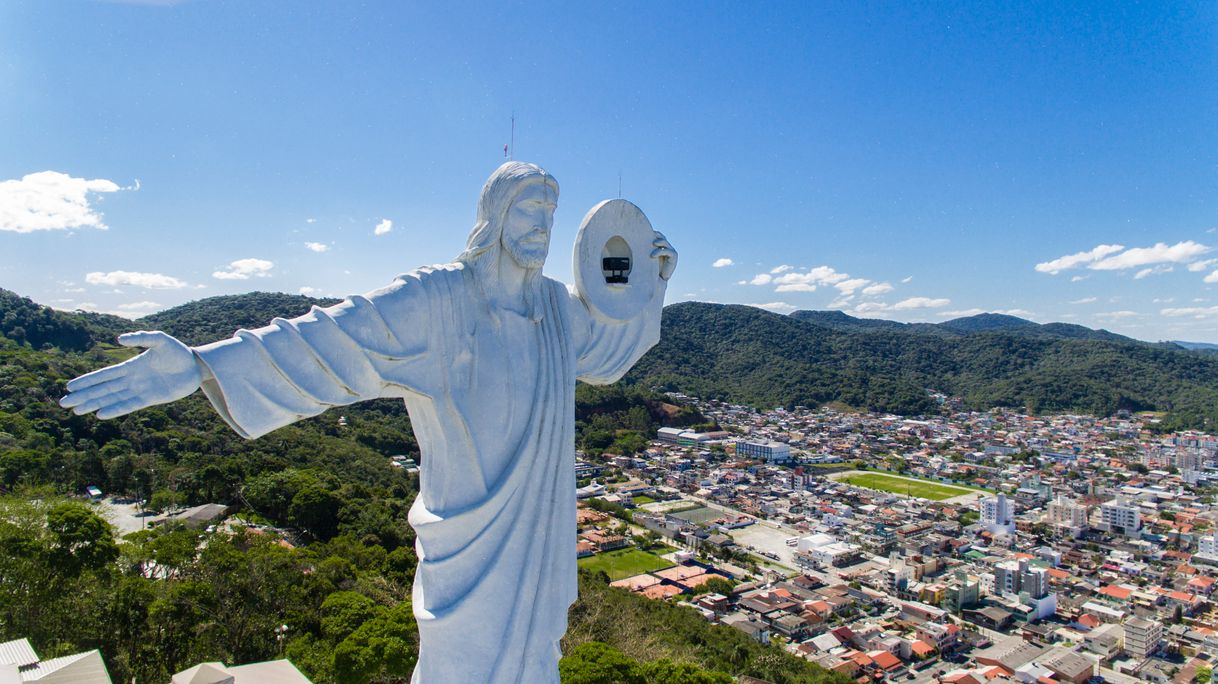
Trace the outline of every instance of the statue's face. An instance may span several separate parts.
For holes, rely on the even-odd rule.
[[[538,182],[530,184],[517,196],[507,214],[501,240],[503,247],[515,262],[523,268],[542,268],[547,255],[557,198],[556,190],[548,184]]]

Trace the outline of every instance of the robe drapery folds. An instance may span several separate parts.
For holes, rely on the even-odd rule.
[[[224,420],[243,437],[255,438],[294,421],[362,400],[396,396],[405,400],[421,450],[420,493],[410,511],[419,562],[412,596],[422,644],[413,680],[417,684],[485,682],[557,682],[558,641],[565,632],[567,607],[576,599],[574,436],[574,390],[576,378],[596,385],[616,381],[658,340],[663,282],[651,304],[635,319],[622,323],[599,322],[564,285],[545,278],[541,321],[489,308],[472,271],[459,263],[420,269],[399,277],[388,287],[291,320],[275,319],[270,325],[194,350],[205,369],[203,391]]]

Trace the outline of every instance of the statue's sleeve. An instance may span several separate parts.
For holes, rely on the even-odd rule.
[[[426,351],[425,317],[426,295],[418,278],[401,277],[388,287],[363,296],[354,296],[328,308],[313,307],[307,314],[289,320],[276,317],[270,325],[253,330],[239,330],[232,338],[193,349],[204,376],[202,390],[219,414],[241,436],[252,439],[303,418],[315,416],[333,407],[386,396],[400,396],[417,389],[411,379],[419,374]]]
[[[660,338],[660,326],[666,283],[661,279],[651,300],[635,317],[622,322],[605,319],[593,313],[581,297],[571,287],[569,294],[571,317],[577,361],[577,379],[595,385],[611,384],[621,378]]]

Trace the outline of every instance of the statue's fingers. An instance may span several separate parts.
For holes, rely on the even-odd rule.
[[[134,397],[120,402],[108,405],[99,409],[96,416],[101,419],[108,419],[118,417],[127,414],[144,407],[146,403],[137,397]]]
[[[120,378],[71,392],[60,400],[59,405],[65,408],[73,408],[91,400],[113,394],[126,388],[126,383]]]
[[[117,339],[118,343],[124,346],[131,347],[137,347],[152,348],[160,346],[164,344],[170,339],[168,335],[162,332],[156,331],[138,331],[120,335]]]
[[[78,415],[83,415],[94,411],[103,410],[106,408],[130,399],[135,396],[133,392],[124,389],[113,393],[96,397],[85,402],[74,408],[73,411]]]
[[[124,377],[128,370],[124,363],[100,369],[78,377],[68,382],[66,386],[70,392],[74,392],[106,382]]]

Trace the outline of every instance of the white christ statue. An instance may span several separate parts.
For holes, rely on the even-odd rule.
[[[482,188],[475,225],[465,249],[453,263],[421,268],[399,276],[385,288],[254,330],[240,330],[230,339],[192,348],[163,332],[133,332],[118,338],[123,345],[147,348],[136,358],[72,379],[61,405],[105,419],[185,397],[200,388],[228,425],[250,440],[298,420],[362,400],[393,397],[404,399],[421,451],[420,492],[409,513],[419,562],[413,587],[413,609],[418,621],[420,648],[413,684],[558,682],[559,641],[566,630],[567,610],[576,597],[574,434],[575,381],[600,384],[615,382],[658,340],[665,287],[678,257],[658,231],[649,246],[659,277],[638,314],[621,321],[600,316],[579,292],[542,275],[559,191],[555,179],[536,165],[510,161],[497,169]]]

